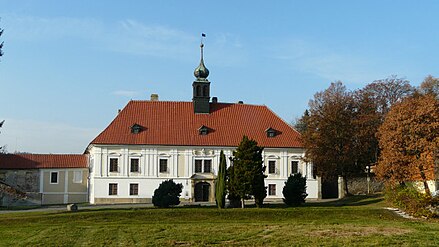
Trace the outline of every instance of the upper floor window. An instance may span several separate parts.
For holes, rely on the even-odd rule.
[[[109,169],[110,172],[118,172],[118,158],[110,158],[110,162]]]
[[[50,184],[58,184],[58,172],[51,172],[50,175]]]
[[[133,158],[131,159],[130,160],[130,172],[139,172],[139,158]]]
[[[275,174],[276,172],[276,161],[272,160],[271,161],[270,159],[268,168],[269,170],[269,174]]]
[[[195,173],[211,173],[212,171],[212,160],[210,159],[198,159],[196,160],[195,161]]]
[[[167,173],[168,171],[168,159],[160,159],[159,162],[159,172],[162,173]]]
[[[298,163],[300,162],[296,161],[292,161],[291,164],[291,173],[294,174],[295,174],[299,172],[298,169]]]

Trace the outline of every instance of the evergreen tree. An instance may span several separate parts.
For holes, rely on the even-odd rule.
[[[296,174],[291,175],[285,183],[283,190],[284,199],[283,200],[286,205],[291,206],[298,206],[306,201],[305,200],[305,199],[307,195],[306,190],[306,178],[301,175],[300,173],[296,173]]]
[[[182,191],[183,185],[181,184],[176,184],[172,179],[170,180],[166,180],[162,182],[159,186],[154,192],[154,194],[152,198],[152,202],[154,206],[161,207],[167,207],[175,205],[178,205],[180,202],[179,198]]]
[[[216,203],[219,208],[224,208],[225,206],[226,185],[226,158],[223,151],[221,149],[220,158],[220,163],[219,167],[218,174],[215,185],[215,191]]]
[[[257,206],[261,206],[263,204],[263,200],[266,196],[266,189],[263,180],[266,176],[262,173],[265,171],[265,167],[263,166],[262,155],[263,148],[257,146],[257,142],[248,138],[247,136],[244,136],[236,151],[233,152],[232,164],[229,170],[229,181],[228,185],[230,196],[228,197],[233,199],[240,198],[241,200],[241,207],[245,208],[244,201],[245,199],[249,199],[253,196],[255,196]]]

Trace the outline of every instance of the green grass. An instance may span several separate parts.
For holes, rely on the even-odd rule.
[[[267,208],[230,209],[222,210],[206,207],[193,208],[185,207],[166,209],[147,208],[143,209],[116,209],[82,210],[78,212],[24,212],[0,215],[0,246],[173,246],[203,246],[208,245],[227,246],[346,246],[366,245],[439,246],[439,221],[413,220],[403,219],[384,209],[382,199],[378,197],[355,196],[345,200],[326,203],[310,203],[298,208],[286,208],[282,205],[272,205]]]

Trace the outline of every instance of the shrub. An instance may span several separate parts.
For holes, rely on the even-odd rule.
[[[285,183],[283,190],[284,199],[283,200],[286,205],[291,206],[298,206],[303,203],[305,202],[305,198],[306,198],[308,194],[306,192],[306,178],[304,177],[299,173],[293,175],[291,175]]]
[[[425,217],[435,217],[434,213],[429,209],[435,204],[431,196],[424,193],[419,192],[417,189],[410,185],[399,185],[397,186],[387,186],[385,194],[386,200],[396,207],[413,216],[418,217],[424,216]]]
[[[183,185],[181,184],[176,184],[172,179],[170,180],[166,180],[160,184],[158,188],[154,191],[154,194],[152,198],[152,202],[154,206],[161,207],[169,207],[174,205],[178,205],[180,202],[179,198],[182,191]]]

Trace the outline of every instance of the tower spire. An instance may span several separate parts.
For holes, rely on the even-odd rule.
[[[204,47],[203,38],[207,36],[203,33],[202,33],[200,45],[200,52],[201,56],[200,58],[200,62],[199,66],[195,69],[194,74],[194,75],[197,79],[198,80],[208,80],[205,78],[207,78],[209,74],[209,70],[205,67],[204,62]]]
[[[204,47],[203,38],[207,36],[203,32],[201,36],[200,49],[200,62],[199,66],[195,69],[194,74],[196,78],[192,85],[193,87],[193,95],[194,113],[201,113],[210,114],[210,83],[207,79],[209,74],[209,70],[205,67],[204,62]]]

